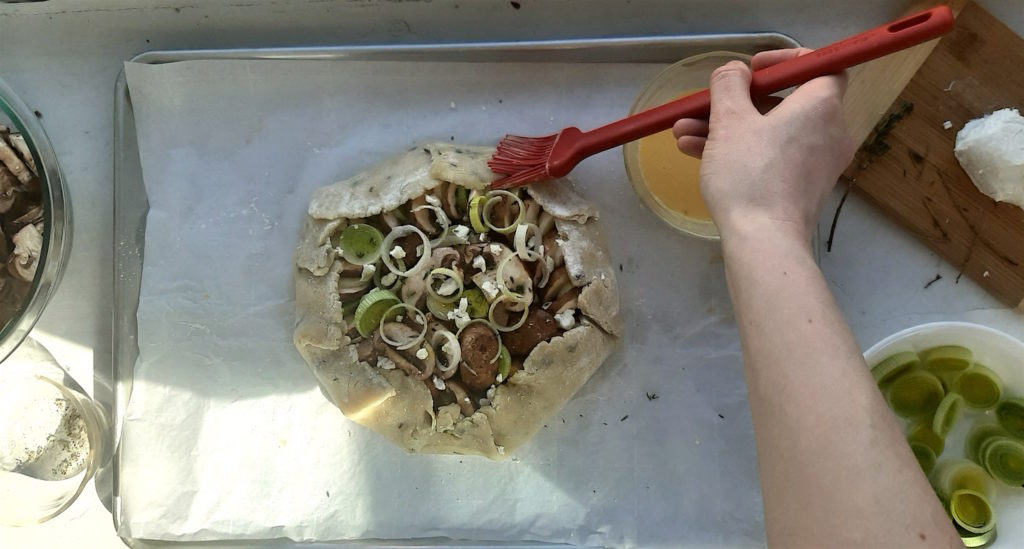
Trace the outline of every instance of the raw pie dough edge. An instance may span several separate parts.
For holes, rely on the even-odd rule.
[[[523,370],[496,388],[492,406],[485,406],[469,417],[462,417],[455,403],[434,411],[427,387],[398,370],[382,371],[358,360],[341,311],[338,284],[341,265],[330,246],[328,237],[340,218],[361,218],[392,209],[438,186],[442,175],[473,189],[489,183],[478,175],[494,148],[428,144],[386,161],[344,181],[315,190],[296,250],[296,314],[295,345],[328,397],[347,417],[382,434],[409,453],[477,455],[500,461],[522,445],[571,399],[613,351],[622,329],[616,281],[602,232],[596,224],[597,210],[573,192],[567,181],[548,182],[549,192],[530,189],[531,196],[556,219],[556,228],[565,238],[564,255],[573,285],[583,288],[578,302],[584,319],[578,326],[537,347],[526,357]]]

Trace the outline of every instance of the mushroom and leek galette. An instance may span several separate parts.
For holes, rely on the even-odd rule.
[[[497,460],[522,445],[573,396],[609,355],[621,332],[617,285],[593,207],[574,194],[566,181],[547,182],[515,191],[489,191],[486,186],[497,177],[485,167],[493,148],[431,144],[410,151],[349,179],[318,189],[312,198],[297,250],[295,344],[329,398],[347,417],[382,434],[408,452],[482,455]]]

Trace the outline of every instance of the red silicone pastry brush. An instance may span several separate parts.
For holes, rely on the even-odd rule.
[[[574,127],[565,128],[557,134],[544,137],[526,137],[507,135],[499,143],[495,153],[488,163],[491,170],[505,176],[491,184],[491,189],[507,189],[566,175],[582,160],[592,155],[670,128],[680,118],[706,118],[710,112],[710,92],[706,89],[586,132]],[[913,46],[941,36],[952,31],[955,17],[947,6],[938,6],[853,36],[803,55],[757,71],[752,74],[751,96],[766,96],[803,83],[817,77],[840,72],[848,68]]]

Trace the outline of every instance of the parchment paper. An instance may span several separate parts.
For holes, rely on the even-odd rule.
[[[599,205],[619,274],[628,333],[622,346],[557,417],[511,460],[499,464],[472,457],[407,455],[372,432],[348,421],[325,399],[292,344],[293,310],[292,253],[312,189],[351,175],[421,140],[440,139],[464,143],[493,143],[502,133],[545,134],[572,123],[586,129],[624,115],[640,87],[662,67],[655,65],[481,64],[263,60],[184,62],[160,66],[126,64],[150,209],[147,224],[143,282],[138,313],[140,356],[122,438],[122,536],[174,540],[286,537],[301,540],[446,536],[483,540],[532,540],[618,546],[757,546],[764,538],[751,427],[738,348],[717,246],[676,234],[643,209],[626,179],[619,149],[585,161],[572,175],[582,193]]]

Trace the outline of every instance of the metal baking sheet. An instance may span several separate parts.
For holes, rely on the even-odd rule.
[[[482,63],[527,62],[668,64],[694,54],[718,50],[752,53],[763,50],[797,46],[792,38],[776,33],[745,34],[528,42],[385,46],[358,46],[315,48],[208,50],[146,52],[134,58],[134,62],[156,64],[190,60],[248,59],[469,62]],[[138,355],[136,313],[138,306],[148,204],[143,183],[130,95],[123,74],[117,79],[115,100],[114,225],[115,232],[113,334],[115,393],[115,426],[119,435],[131,389],[135,361]],[[485,544],[469,541],[424,539],[420,540],[374,540],[346,541],[320,546],[431,547],[441,545],[523,547],[537,544]],[[120,488],[121,479],[118,452],[113,466],[114,522],[120,523]],[[266,540],[255,545],[279,547],[291,543],[283,540]],[[126,540],[133,546],[162,546],[168,543]]]

